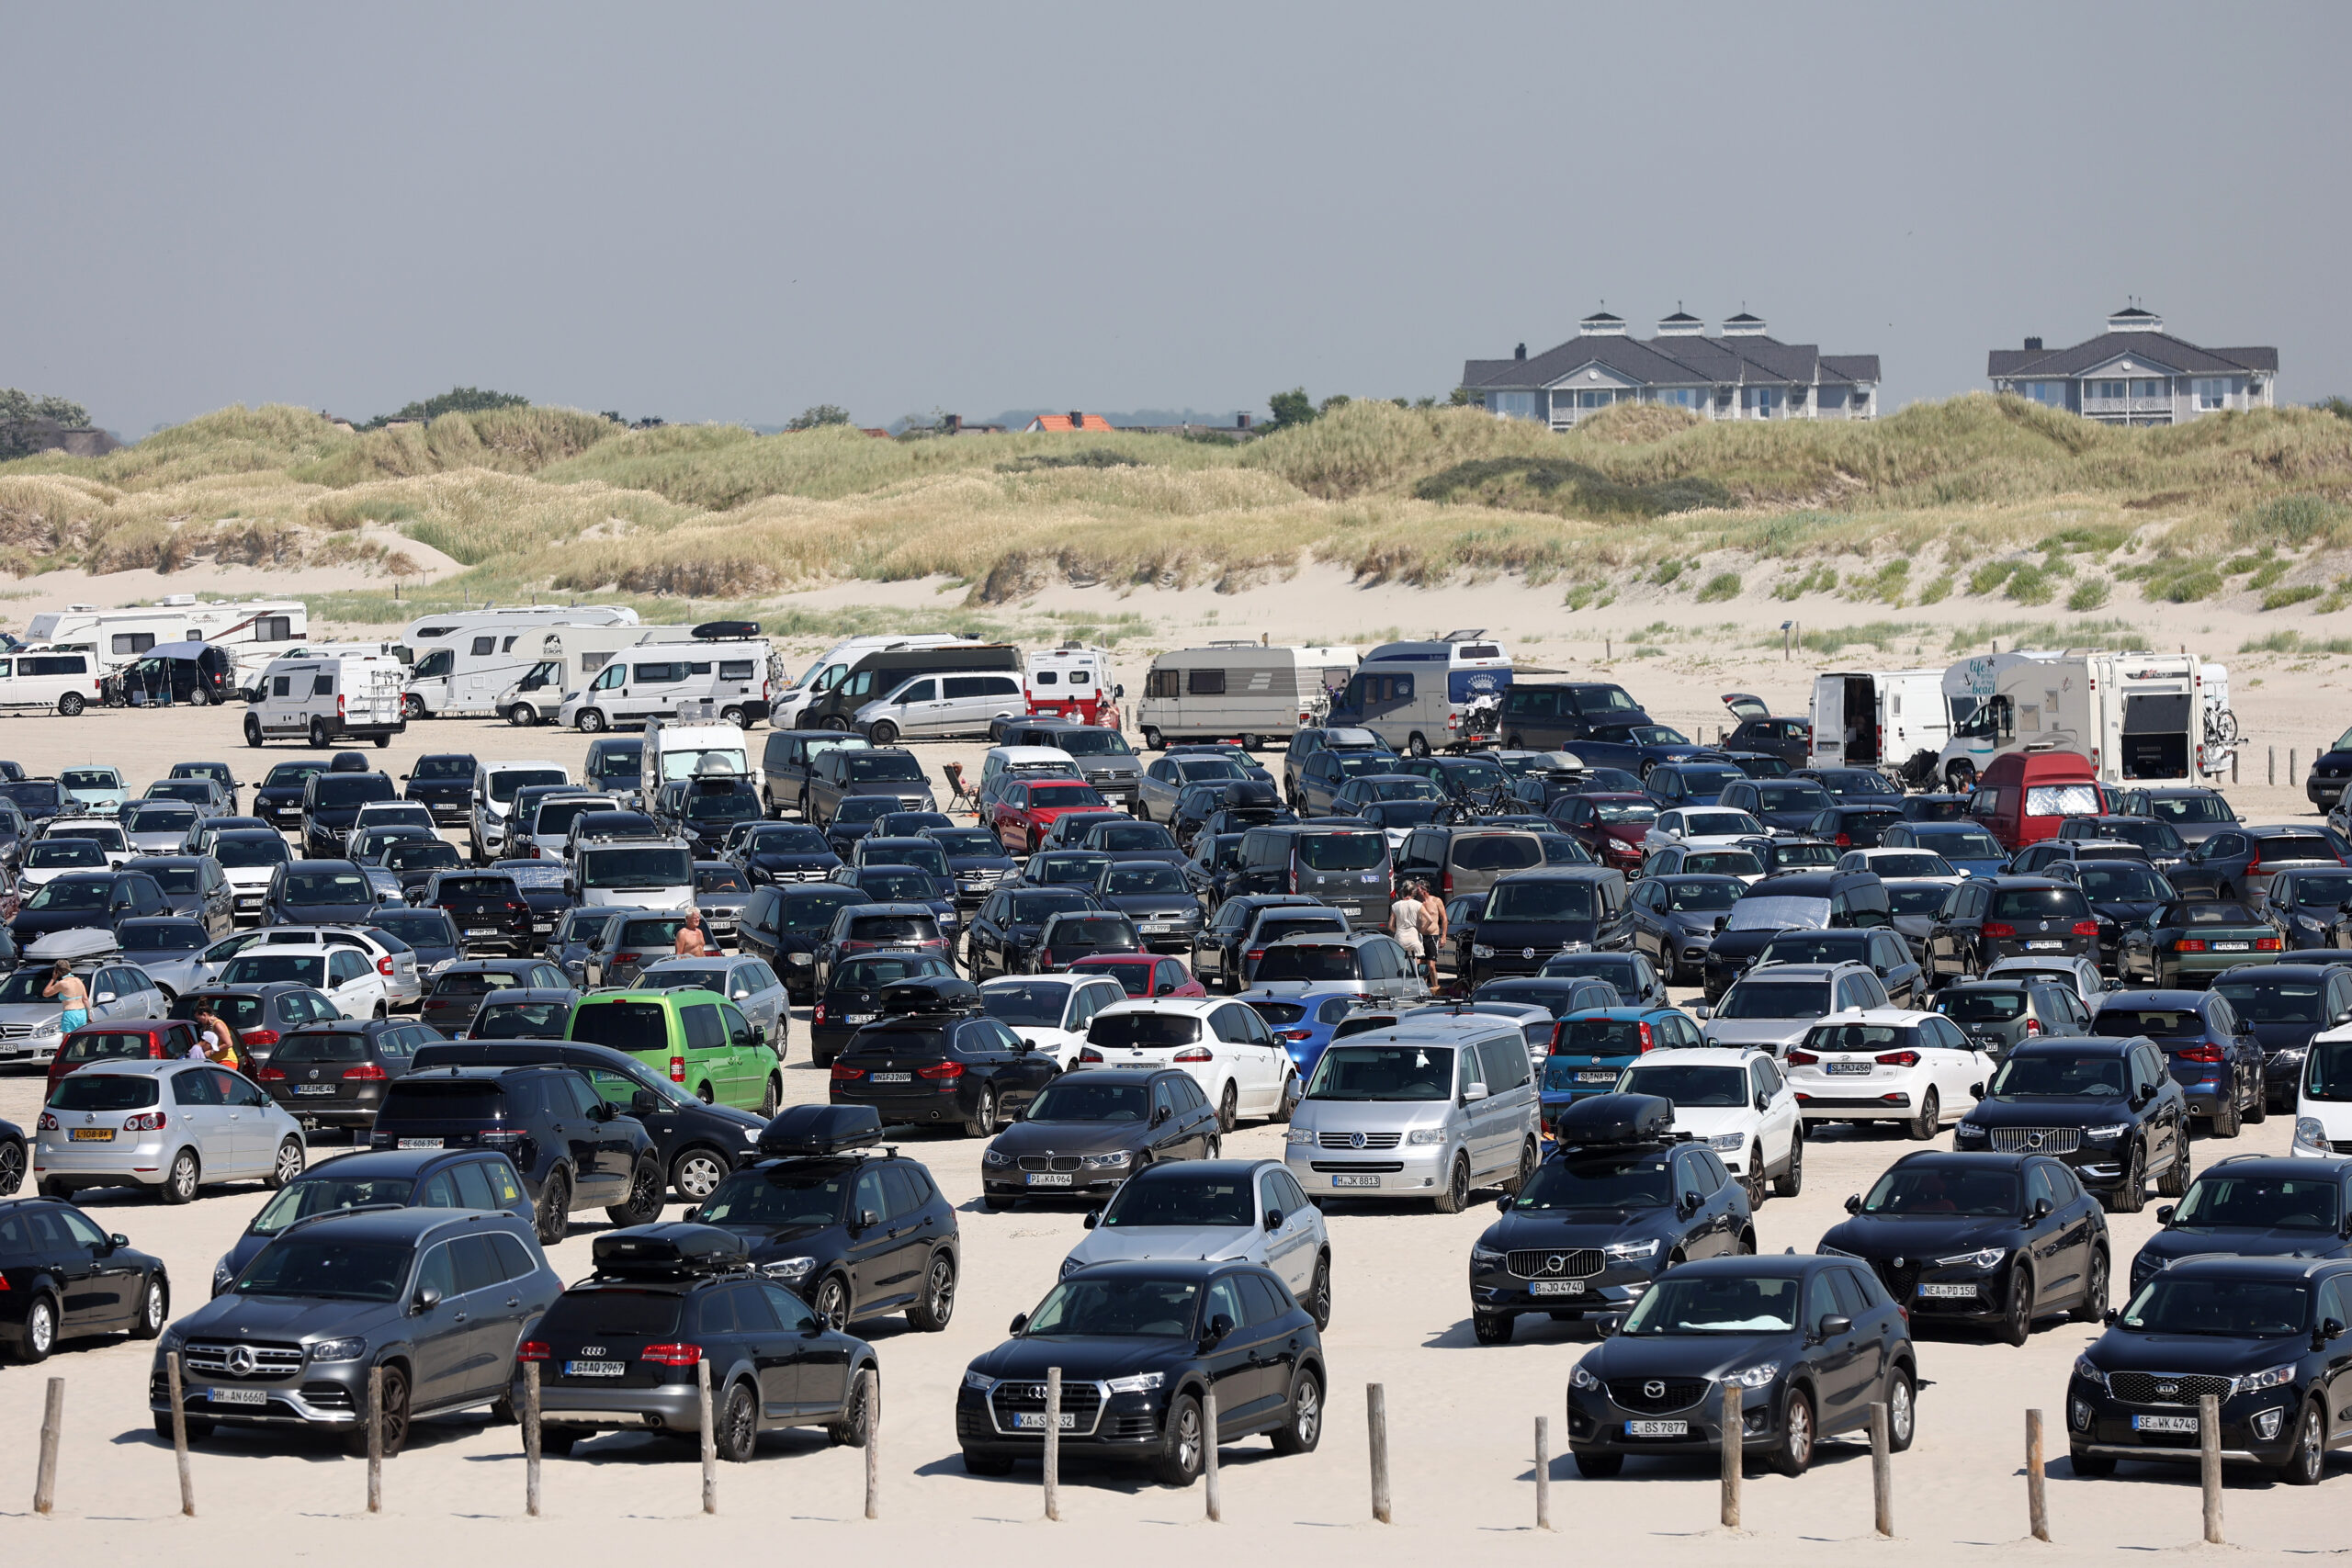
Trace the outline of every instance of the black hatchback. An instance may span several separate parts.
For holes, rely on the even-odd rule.
[[[879,998],[880,1020],[859,1029],[830,1069],[832,1104],[868,1105],[891,1122],[955,1127],[972,1136],[991,1136],[1005,1122],[1020,1115],[1058,1071],[1057,1059],[982,1010],[978,989],[967,981],[951,977],[907,980],[883,987]]]
[[[1927,936],[1926,963],[1931,977],[1978,976],[1998,959],[2018,956],[2099,956],[2098,926],[2082,890],[2071,883],[2047,877],[2001,876],[1968,879],[1956,887]]]
[[[261,1089],[305,1127],[364,1129],[371,1125],[388,1086],[407,1073],[417,1047],[442,1037],[433,1027],[406,1020],[373,1019],[306,1025],[286,1035],[269,1054],[269,1063],[252,1073]]]
[[[74,1205],[56,1197],[0,1198],[0,1340],[20,1362],[40,1362],[63,1339],[126,1331],[134,1338],[152,1339],[161,1332],[169,1315],[169,1281],[163,1260],[130,1247],[125,1237],[105,1232]]]

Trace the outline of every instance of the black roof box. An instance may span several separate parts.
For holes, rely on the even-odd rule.
[[[1230,808],[1267,808],[1280,807],[1280,799],[1272,784],[1264,781],[1246,780],[1236,784],[1227,792],[1226,804]]]
[[[747,1243],[730,1231],[685,1222],[672,1222],[610,1231],[595,1237],[592,1248],[593,1262],[599,1274],[634,1276],[673,1276],[715,1272],[749,1266]]]
[[[805,1104],[785,1108],[765,1126],[758,1141],[758,1151],[764,1156],[823,1156],[878,1144],[881,1136],[881,1122],[876,1109],[870,1105],[834,1105]]]
[[[756,621],[741,620],[726,620],[703,623],[692,627],[692,638],[698,640],[735,639],[755,637],[762,635],[760,625]]]
[[[1625,1093],[1607,1093],[1578,1099],[1559,1113],[1555,1139],[1561,1145],[1608,1145],[1663,1143],[1672,1138],[1675,1112],[1671,1100],[1657,1096]]]
[[[972,982],[956,976],[929,976],[900,981],[885,986],[879,993],[879,1009],[885,1014],[965,1013],[978,1012],[982,1005],[979,990]]]

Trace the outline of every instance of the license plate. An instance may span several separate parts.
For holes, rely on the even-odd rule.
[[[397,1141],[397,1147],[402,1149],[439,1149],[445,1147],[445,1140],[437,1137],[432,1138],[401,1138]]]
[[[861,1025],[873,1021],[876,1015],[870,1012],[865,1013],[849,1013],[842,1015],[842,1021],[845,1024]]]
[[[267,1404],[266,1391],[256,1389],[214,1387],[208,1391],[208,1401],[212,1404],[259,1406]]]
[[[871,1081],[879,1084],[900,1084],[911,1082],[911,1074],[907,1072],[877,1072],[871,1073]]]
[[[1980,1034],[1970,1037],[1979,1045],[1988,1049],[1997,1049],[2003,1044],[2001,1036],[1995,1034]]]
[[[1381,1178],[1377,1173],[1368,1174],[1336,1174],[1331,1177],[1333,1188],[1378,1188],[1381,1184]]]
[[[494,928],[467,928],[464,934],[469,937],[492,937],[499,934]]]
[[[1045,1412],[1016,1413],[1013,1418],[1015,1429],[1043,1430],[1047,1423]],[[1058,1427],[1065,1430],[1074,1429],[1077,1418],[1073,1413],[1058,1413],[1057,1423]]]
[[[563,1375],[570,1377],[596,1378],[625,1376],[628,1363],[622,1361],[604,1360],[570,1360],[563,1363]]]
[[[2211,943],[2213,950],[2224,952],[2243,952],[2250,950],[2251,942],[2245,941],[2218,941]]]
[[[336,1092],[336,1085],[306,1085],[296,1086],[296,1095],[300,1096],[331,1096]]]
[[[1614,1070],[1579,1070],[1576,1076],[1576,1081],[1582,1083],[1608,1083],[1615,1081],[1618,1076]]]
[[[2059,940],[2030,940],[2025,944],[2028,951],[2055,951],[2063,948],[2064,942]]]
[[[1687,1436],[1689,1432],[1689,1422],[1681,1419],[1665,1420],[1630,1420],[1625,1425],[1626,1437],[1634,1438],[1660,1438]]]
[[[1029,1173],[1026,1178],[1027,1184],[1034,1187],[1070,1187],[1073,1183],[1072,1175],[1068,1173]]]
[[[1579,1280],[1537,1280],[1530,1283],[1530,1294],[1536,1296],[1573,1295],[1584,1293],[1585,1282]]]
[[[1825,1065],[1825,1072],[1830,1076],[1868,1076],[1872,1069],[1872,1064],[1861,1062],[1831,1062]]]
[[[534,921],[534,931],[542,932],[552,931],[554,922],[550,921]]]
[[[113,1142],[116,1135],[115,1129],[109,1128],[85,1127],[72,1130],[70,1142]]]
[[[2192,1416],[2134,1415],[2132,1421],[2132,1428],[2137,1431],[2180,1434],[2192,1434],[2199,1431],[2199,1417]]]
[[[1941,1283],[1931,1282],[1919,1284],[1918,1291],[1920,1297],[1928,1299],[1961,1299],[1976,1297],[1979,1292],[1976,1285],[1962,1283]]]

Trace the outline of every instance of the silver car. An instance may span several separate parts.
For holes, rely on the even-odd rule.
[[[1244,1260],[1265,1267],[1280,1276],[1320,1327],[1328,1326],[1331,1297],[1331,1250],[1324,1217],[1280,1160],[1180,1160],[1145,1168],[1119,1186],[1102,1213],[1087,1216],[1088,1232],[1059,1266],[1062,1277],[1090,1264],[1134,1260]]]
[[[0,1062],[45,1063],[53,1058],[62,1039],[62,1010],[55,997],[42,995],[52,972],[47,964],[28,964],[0,980]],[[170,998],[141,967],[115,960],[74,964],[73,967],[87,992],[89,1021],[97,1022],[112,1019],[159,1019],[168,1016]]]
[[[248,1078],[224,1068],[193,1061],[108,1060],[96,1061],[62,1078],[51,1094],[31,1156],[31,1172],[42,1193],[62,1197],[87,1187],[153,1187],[165,1203],[187,1203],[209,1182],[257,1179],[276,1190],[300,1175],[307,1160],[300,1125]]]
[[[629,984],[635,989],[663,989],[692,986],[709,990],[729,999],[754,1027],[765,1027],[767,1042],[781,1058],[786,1053],[790,1020],[790,1002],[783,983],[765,961],[752,956],[668,958],[642,967]]]
[[[1702,1032],[1709,1046],[1758,1046],[1780,1056],[1808,1033],[1815,1023],[1826,1015],[1887,1008],[1893,1005],[1879,976],[1865,964],[1849,962],[1834,964],[1776,964],[1753,967],[1731,986],[1715,1007],[1693,1006],[1692,1016],[1705,1021]]]
[[[130,803],[124,809],[119,819],[133,850],[140,854],[176,854],[180,849],[201,815],[195,806],[173,799],[152,799]]]

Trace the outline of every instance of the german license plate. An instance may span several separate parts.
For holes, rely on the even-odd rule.
[[[315,1085],[296,1085],[296,1095],[300,1096],[331,1096],[336,1092],[336,1086],[328,1084]]]
[[[1026,1178],[1027,1185],[1034,1187],[1070,1187],[1073,1183],[1072,1175],[1068,1173],[1029,1173]]]
[[[1575,1295],[1584,1293],[1585,1282],[1579,1279],[1560,1280],[1536,1280],[1530,1283],[1530,1294],[1537,1296]]]
[[[1331,1177],[1333,1188],[1378,1188],[1381,1184],[1381,1179],[1378,1173],[1365,1174],[1336,1174]]]
[[[1576,1076],[1577,1081],[1582,1083],[1608,1083],[1615,1081],[1618,1076],[1616,1072],[1610,1070],[1579,1070]]]
[[[467,928],[464,934],[468,937],[493,937],[500,933],[493,928]]]
[[[865,1013],[847,1013],[842,1016],[842,1022],[851,1025],[862,1025],[872,1021],[876,1015],[870,1012]]]
[[[542,932],[551,931],[555,922],[551,920],[534,921],[534,931]]]
[[[1831,1062],[1825,1065],[1825,1072],[1830,1076],[1868,1076],[1871,1071],[1872,1064],[1864,1062]]]
[[[2242,952],[2250,950],[2250,941],[2216,941],[2211,944],[2214,951],[2230,952]]]
[[[1689,1422],[1682,1419],[1628,1420],[1625,1424],[1626,1436],[1630,1438],[1664,1438],[1687,1436],[1689,1432]]]
[[[1046,1424],[1046,1413],[1042,1412],[1015,1413],[1013,1418],[1015,1429],[1043,1430]],[[1060,1429],[1068,1430],[1074,1429],[1076,1423],[1075,1414],[1064,1412],[1057,1415],[1057,1424]]]
[[[438,1137],[431,1138],[401,1138],[397,1141],[397,1147],[402,1149],[439,1149],[445,1147],[445,1140]]]
[[[568,1377],[594,1378],[619,1377],[625,1375],[628,1364],[622,1361],[607,1360],[568,1360],[563,1365],[563,1374]]]
[[[1928,1282],[1918,1285],[1919,1297],[1929,1299],[1956,1299],[1973,1298],[1980,1292],[1974,1284]]]
[[[910,1083],[912,1074],[906,1072],[877,1072],[871,1074],[871,1081],[879,1084],[897,1084]]]
[[[1164,933],[1173,931],[1176,928],[1175,922],[1166,921],[1145,921],[1139,923],[1139,931],[1148,933]]]
[[[266,1390],[220,1387],[213,1387],[208,1391],[208,1401],[212,1404],[258,1406],[266,1404],[267,1394]]]
[[[115,1140],[116,1130],[112,1128],[85,1127],[73,1129],[71,1134],[71,1142],[110,1142]]]
[[[2192,1416],[2134,1415],[2132,1421],[2132,1428],[2137,1431],[2179,1434],[2197,1433],[2199,1429],[2199,1417]]]
[[[2029,940],[2025,944],[2028,951],[2057,951],[2064,945],[2061,940]]]

